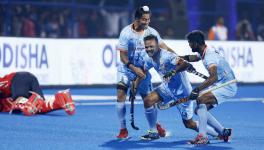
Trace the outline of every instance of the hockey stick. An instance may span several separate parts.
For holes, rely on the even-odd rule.
[[[132,82],[132,85],[130,91],[129,100],[131,103],[130,112],[131,118],[130,122],[131,120],[131,127],[136,130],[140,130],[139,129],[136,125],[135,127],[134,114],[134,102],[137,90],[136,92],[136,90],[141,80],[142,79],[138,77],[135,79],[136,80]]]
[[[181,99],[171,101],[165,104],[160,103],[157,105],[160,110],[164,110],[179,104],[184,103],[190,100],[189,97],[184,97],[186,98],[179,98]],[[215,90],[231,84],[234,83],[238,82],[236,81],[238,80],[234,79],[220,85],[215,86],[200,93],[199,96],[203,96],[202,95]]]
[[[192,73],[206,80],[207,79],[209,78],[205,75],[195,70],[197,69],[194,68],[192,69],[187,69],[187,72]]]

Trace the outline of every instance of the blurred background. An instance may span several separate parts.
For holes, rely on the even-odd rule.
[[[130,23],[133,19],[133,12],[138,6],[147,5],[151,8],[153,14],[150,25],[159,31],[163,38],[168,39],[184,39],[184,35],[189,31],[195,29],[199,29],[205,32],[209,40],[235,40],[264,41],[264,0],[161,0],[72,0],[0,0],[0,36],[19,37],[63,38],[117,38],[122,28]]]
[[[0,150],[38,149],[107,149],[116,150],[121,149],[130,150],[135,149],[139,150],[148,149],[180,149],[189,150],[193,148],[197,150],[203,149],[203,147],[191,147],[185,143],[194,137],[196,133],[190,130],[186,130],[176,109],[171,109],[159,112],[159,119],[169,131],[171,137],[149,142],[141,142],[138,137],[144,134],[147,127],[141,98],[137,97],[135,104],[142,104],[135,107],[135,118],[140,130],[135,132],[129,127],[129,138],[125,140],[114,140],[118,130],[118,120],[115,114],[116,96],[117,69],[120,64],[119,53],[116,48],[120,31],[133,21],[134,10],[140,6],[147,5],[151,8],[152,14],[150,26],[155,28],[159,32],[165,43],[179,55],[187,55],[192,53],[188,43],[184,38],[185,34],[194,29],[202,30],[206,35],[206,45],[218,49],[229,63],[235,74],[238,81],[238,92],[236,96],[212,111],[226,127],[234,128],[235,133],[231,143],[225,143],[215,140],[204,149],[224,150],[262,150],[264,141],[264,71],[263,67],[264,43],[264,25],[264,0],[0,0],[0,77],[16,71],[27,71],[32,73],[37,77],[47,99],[52,98],[57,91],[70,88],[73,99],[76,103],[76,115],[66,118],[63,111],[57,111],[44,115],[24,118],[20,115],[8,115],[0,112]],[[205,81],[197,76],[187,73],[193,87]],[[197,71],[209,75],[201,61],[193,64]],[[153,83],[160,83],[161,79],[154,70],[150,70]]]

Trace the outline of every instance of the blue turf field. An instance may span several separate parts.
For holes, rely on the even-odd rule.
[[[143,111],[143,104],[136,105],[135,114],[135,124],[140,127],[139,131],[132,130],[129,125],[129,107],[127,107],[127,116],[129,133],[131,138],[122,141],[115,139],[119,126],[115,110],[115,106],[111,104],[115,100],[86,100],[78,101],[78,104],[83,104],[77,106],[76,115],[69,117],[62,110],[53,112],[45,115],[39,115],[32,117],[25,117],[19,114],[15,114],[11,115],[3,113],[0,114],[0,150],[16,150],[23,149],[27,150],[34,149],[87,149],[91,150],[98,149],[176,149],[180,150],[199,149],[212,149],[216,150],[221,149],[232,150],[230,149],[241,150],[259,150],[263,149],[264,143],[264,104],[262,100],[264,100],[264,85],[240,86],[238,94],[233,100],[237,102],[228,102],[221,105],[211,112],[227,127],[233,128],[234,133],[231,143],[225,143],[215,140],[211,140],[211,144],[204,146],[191,146],[186,144],[186,141],[193,138],[196,134],[195,132],[184,128],[179,115],[177,109],[173,108],[163,111],[159,111],[159,120],[171,134],[169,137],[159,139],[151,142],[141,141],[139,137],[146,132],[147,126]],[[73,95],[101,95],[114,96],[115,92],[115,88],[83,88],[81,89],[72,89]],[[50,89],[46,89],[44,94],[53,94],[58,90]],[[93,105],[96,103],[101,104],[107,103],[110,105]],[[246,98],[254,98],[252,99],[244,99]]]

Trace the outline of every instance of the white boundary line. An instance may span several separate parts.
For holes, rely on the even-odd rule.
[[[72,95],[72,98],[75,100],[82,101],[97,100],[116,100],[117,98],[117,96],[108,96],[92,95]],[[44,95],[46,99],[53,99],[54,97],[54,95],[52,95],[46,94],[48,95]],[[140,96],[136,96],[136,99],[141,99],[141,98]]]
[[[248,102],[260,101],[264,102],[264,98],[232,98],[231,97],[230,102]],[[228,100],[225,102],[229,102]]]
[[[101,106],[112,105],[116,105],[116,102],[91,102],[87,103],[79,102],[75,102],[75,105],[82,106]],[[134,104],[140,105],[138,104],[143,104],[142,100],[141,102],[134,102]],[[131,104],[129,103],[131,102],[126,102],[127,105]]]
[[[76,103],[76,105],[79,105],[84,106],[82,105],[89,106],[106,105],[115,105],[116,103],[116,96],[109,96],[91,95],[72,95],[73,99]],[[232,99],[228,100],[230,101],[225,101],[228,102],[247,102],[262,101],[260,102],[264,103],[264,98],[236,98]],[[135,104],[143,104],[143,102],[140,96],[136,96],[136,100]],[[54,95],[50,95],[48,94],[44,96],[48,99],[53,99],[54,97]],[[126,101],[126,104],[130,104],[130,102]],[[102,101],[106,101],[107,102],[102,102]],[[94,102],[91,102],[92,101]]]
[[[76,102],[74,103],[78,106],[103,106],[112,105],[116,105],[116,102]],[[256,101],[254,102],[261,101],[263,104],[264,102],[264,100],[247,100],[243,101],[239,100],[233,100],[235,101],[231,100],[233,101],[228,101],[224,102],[224,103],[228,102],[226,103],[233,102],[252,102]],[[133,103],[139,105],[144,103],[142,102],[144,101],[138,101],[140,102],[138,102]],[[129,103],[131,102],[126,102],[127,105],[131,104]]]

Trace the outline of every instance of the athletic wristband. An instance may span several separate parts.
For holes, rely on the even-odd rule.
[[[129,66],[133,63],[128,62],[126,65],[127,68],[129,68]]]

